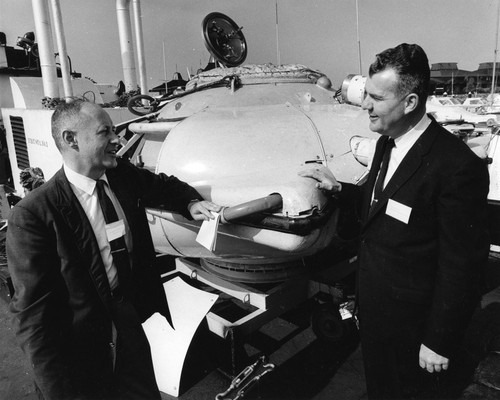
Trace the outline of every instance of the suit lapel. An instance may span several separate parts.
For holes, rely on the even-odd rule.
[[[73,233],[76,245],[79,250],[81,258],[85,260],[89,260],[89,273],[94,284],[101,299],[109,310],[111,306],[111,291],[98,245],[91,225],[80,203],[74,194],[69,182],[62,168],[55,176],[58,198],[58,206],[62,216]]]
[[[435,139],[437,122],[433,121],[429,126],[415,143],[406,155],[398,167],[382,192],[380,197],[376,203],[370,209],[370,199],[377,173],[375,171],[372,186],[367,188],[369,192],[364,194],[370,198],[363,203],[368,206],[367,218],[365,220],[365,226],[385,207],[389,199],[400,190],[401,187],[406,184],[421,166],[422,162],[422,157],[429,152],[431,146]],[[380,158],[383,153],[377,146],[377,150]],[[374,156],[374,162],[376,161]]]

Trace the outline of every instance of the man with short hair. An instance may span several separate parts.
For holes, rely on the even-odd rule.
[[[116,157],[120,144],[110,117],[100,106],[80,100],[58,106],[52,115],[52,134],[63,159],[63,166],[54,177],[16,205],[10,214],[7,241],[8,264],[15,290],[11,305],[17,337],[32,366],[40,399],[161,399],[155,380],[149,345],[140,324],[157,311],[170,318],[165,296],[159,274],[154,264],[155,254],[144,207],[162,207],[181,214],[190,219],[203,220],[211,218],[210,211],[220,211],[220,206],[203,200],[194,188],[172,176],[151,173]]]
[[[486,165],[463,142],[443,128],[425,113],[430,71],[427,57],[421,46],[405,43],[379,53],[369,70],[362,108],[368,111],[370,130],[380,133],[367,181],[362,187],[338,182],[327,168],[300,172],[302,176],[316,179],[318,188],[339,198],[341,202],[347,200],[358,205],[361,230],[358,258],[358,295],[361,341],[369,399],[427,398],[438,396],[436,375],[442,376],[456,358],[459,345],[478,299],[481,273],[487,261],[489,248],[487,228],[487,199],[489,180]]]

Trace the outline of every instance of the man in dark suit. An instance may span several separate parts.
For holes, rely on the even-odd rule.
[[[109,116],[100,106],[77,99],[71,103],[59,105],[52,117],[52,134],[63,159],[64,166],[55,176],[16,205],[10,214],[7,241],[8,264],[15,290],[11,305],[16,335],[34,370],[35,381],[41,399],[161,399],[155,380],[149,345],[140,324],[156,311],[170,318],[159,274],[154,265],[155,255],[144,207],[163,207],[198,220],[211,218],[210,211],[219,211],[220,207],[203,199],[194,188],[172,176],[158,175],[136,167],[116,156],[120,144]]]
[[[426,115],[426,102],[430,73],[427,55],[418,45],[401,44],[377,55],[369,70],[362,107],[368,111],[370,130],[380,133],[367,181],[362,187],[338,182],[327,168],[305,171],[300,175],[318,180],[317,187],[338,197],[340,202],[357,203],[361,225],[358,279],[358,297],[361,339],[368,393],[370,399],[423,398],[438,396],[434,385],[453,370],[460,341],[478,299],[481,272],[487,261],[489,246],[486,215],[489,180],[486,165],[462,142]]]

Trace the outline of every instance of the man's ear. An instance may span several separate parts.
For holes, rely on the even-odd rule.
[[[69,147],[76,148],[78,147],[78,144],[76,132],[68,130],[66,130],[62,132],[62,139],[65,144]]]
[[[405,103],[405,114],[407,114],[414,111],[418,106],[420,104],[420,100],[418,95],[414,93],[411,93],[406,96]]]

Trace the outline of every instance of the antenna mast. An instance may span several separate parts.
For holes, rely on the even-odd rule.
[[[277,59],[278,65],[281,65],[280,57],[279,44],[279,32],[278,25],[279,27],[278,18],[278,1],[276,0],[275,2],[275,6],[276,24],[276,43]]]
[[[359,74],[362,75],[361,53],[361,48],[359,34],[359,15],[358,0],[356,0],[355,5],[356,3],[356,24],[357,40],[358,48],[359,68]]]
[[[500,0],[498,3],[497,19],[496,32],[495,43],[494,58],[493,67],[492,78],[491,97],[491,101],[493,101],[493,95],[495,90],[496,84],[496,63],[498,48],[498,34],[499,30],[500,12]]]

